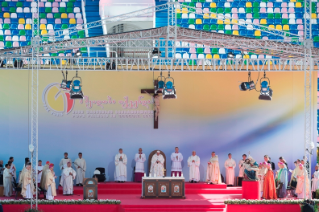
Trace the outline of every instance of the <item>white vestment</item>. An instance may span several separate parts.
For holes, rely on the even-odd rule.
[[[75,168],[76,172],[76,184],[81,184],[85,183],[83,181],[85,177],[86,166],[86,162],[85,159],[81,158],[81,159],[79,158],[75,160],[74,163]],[[78,168],[79,167],[81,168]]]
[[[209,159],[210,164],[208,164],[207,169],[206,182],[212,183],[215,184],[221,184],[221,176],[219,166],[218,156],[216,154],[213,158],[212,156],[210,160]]]
[[[10,197],[11,196],[13,191],[12,190],[12,174],[11,176],[10,172],[11,174],[10,169],[5,168],[4,172],[3,173],[3,180],[4,192],[4,196]]]
[[[259,181],[260,192],[263,192],[263,187],[265,175],[267,174],[268,170],[267,168],[263,167],[257,171],[257,174]]]
[[[155,176],[160,177],[164,176],[164,163],[165,161],[163,155],[159,154],[160,155],[155,154],[152,156],[151,165],[151,171],[150,171],[152,176],[157,175]]]
[[[231,159],[228,158],[225,162],[224,167],[225,165],[226,175],[226,184],[229,185],[234,185],[235,171],[236,164],[235,160],[231,158]]]
[[[17,180],[16,175],[16,168],[14,164],[12,163],[11,162],[10,173],[12,173],[13,174],[12,179],[13,181],[13,177],[16,181]]]
[[[71,159],[68,158],[68,159],[63,158],[63,160],[62,158],[59,164],[60,169],[62,170],[62,168],[66,168],[67,167],[67,163],[69,162],[72,163]]]
[[[38,179],[37,180],[39,184],[41,182],[42,174],[43,166],[38,166],[38,171],[42,171],[38,174]]]
[[[180,172],[182,171],[182,167],[181,163],[183,159],[183,157],[181,153],[177,153],[173,152],[171,155],[172,164],[171,169],[171,171],[180,171]]]
[[[135,173],[144,173],[144,162],[146,161],[146,157],[144,153],[140,154],[138,152],[135,156],[136,165],[135,168]],[[141,155],[141,159],[140,157]]]
[[[61,184],[63,188],[63,194],[73,194],[73,180],[75,179],[76,175],[76,173],[74,169],[70,167],[67,167],[63,169],[61,180]],[[71,172],[72,174],[72,175],[70,174]]]
[[[319,189],[319,171],[315,171],[313,175],[315,176],[312,178],[312,192],[316,192],[317,189]]]
[[[195,155],[196,156],[191,155],[188,159],[189,174],[189,181],[193,181],[191,180],[198,182],[200,179],[200,173],[199,168],[200,164],[200,160],[199,156]]]
[[[125,154],[123,152],[122,154],[118,153],[115,157],[115,173],[114,175],[115,181],[127,181],[127,166],[126,168],[127,162],[127,158]],[[119,158],[122,157],[122,159]]]
[[[245,161],[242,159],[239,161],[238,167],[239,165],[239,173],[238,177],[244,177],[244,169],[245,171],[244,165],[243,165]]]

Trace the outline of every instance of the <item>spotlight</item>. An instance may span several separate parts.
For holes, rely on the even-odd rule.
[[[272,94],[273,92],[271,88],[270,87],[270,81],[266,76],[265,72],[264,71],[264,76],[261,80],[261,88],[259,98],[261,100],[269,100],[269,102],[272,98]]]
[[[154,82],[157,82],[157,84],[155,83],[154,87],[155,91],[155,94],[157,94],[157,92],[163,93],[162,92],[164,88],[166,78],[163,76],[162,75],[162,70],[160,74],[160,76],[156,79],[158,80]]]
[[[80,77],[78,77],[78,71],[76,71],[76,75],[77,76],[73,77],[71,85],[72,87],[70,91],[70,98],[73,99],[83,99],[83,95],[81,81],[82,81]]]
[[[242,91],[251,90],[255,89],[255,85],[254,81],[251,80],[251,72],[249,72],[248,75],[248,82],[242,82],[239,86],[240,90]]]
[[[174,79],[170,77],[170,72],[168,72],[168,76],[165,80],[165,84],[163,90],[163,99],[175,99],[177,98],[176,91],[174,85]]]
[[[70,90],[71,82],[73,81],[68,81],[67,79],[68,71],[66,71],[66,76],[65,76],[63,71],[62,70],[63,79],[60,85],[60,88],[64,90],[68,89],[69,90]]]

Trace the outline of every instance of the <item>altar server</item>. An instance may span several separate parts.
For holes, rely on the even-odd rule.
[[[221,184],[221,176],[219,166],[218,156],[214,153],[216,152],[212,152],[212,156],[208,163],[207,168],[207,173],[206,180],[208,183],[209,184]]]
[[[45,189],[47,190],[46,197],[47,200],[53,200],[56,195],[56,187],[55,180],[56,176],[55,176],[53,171],[54,165],[55,164],[50,164],[49,167],[50,168],[46,170],[45,177],[46,175],[45,184]]]
[[[10,170],[11,170],[11,168],[9,164],[6,164],[5,166],[6,168],[3,173],[3,180],[4,192],[4,196],[9,197],[11,196],[13,191],[12,186],[12,179],[13,175]]]
[[[62,170],[67,167],[67,163],[69,162],[73,163],[72,162],[70,158],[68,158],[68,154],[66,151],[64,154],[64,158],[62,158],[59,164],[60,168],[60,170],[64,171]]]
[[[27,163],[21,174],[22,189],[21,194],[25,199],[32,199],[34,194],[34,185],[32,181],[31,180],[31,163]]]
[[[199,156],[196,155],[196,151],[192,151],[192,155],[189,157],[187,163],[188,161],[189,173],[189,181],[192,183],[196,183],[200,181],[200,173],[199,168],[200,164],[200,160]]]
[[[12,181],[14,178],[14,180],[18,179],[16,177],[16,167],[13,163],[14,161],[14,157],[10,157],[9,160],[10,163],[11,161],[11,166],[10,171],[12,174]]]
[[[48,160],[42,170],[42,174],[40,183],[40,187],[44,189],[45,189],[46,185],[45,186],[46,177],[46,173],[48,172],[46,172],[49,168],[50,163]]]
[[[155,176],[160,177],[164,176],[164,164],[165,160],[162,154],[160,154],[160,151],[157,151],[156,154],[153,155],[151,161],[151,170],[150,172],[151,176]]]
[[[318,168],[319,168],[317,164],[315,167],[315,171],[313,175],[312,176],[312,192],[316,192],[317,189],[319,189],[319,173]]]
[[[297,184],[295,193],[297,194],[297,198],[301,198],[301,199],[305,198],[308,199],[309,197],[309,184],[308,173],[305,167],[300,163],[299,166],[300,171],[297,176]],[[304,183],[306,179],[306,191],[305,193],[304,187]]]
[[[265,175],[266,175],[268,170],[266,166],[267,164],[267,162],[262,162],[264,163],[260,163],[259,166],[259,171],[258,169],[257,174],[259,181],[259,186],[261,194],[262,197],[263,191],[263,187]]]
[[[144,153],[142,152],[142,148],[139,148],[138,152],[135,156],[136,165],[135,168],[135,177],[134,181],[137,182],[142,182],[142,178],[144,175],[144,162],[146,161],[146,157]]]
[[[76,175],[76,174],[75,170],[71,167],[71,163],[69,161],[67,164],[67,167],[63,169],[61,180],[61,185],[63,188],[63,195],[73,195],[73,180],[75,179]]]
[[[244,176],[244,172],[245,168],[244,164],[247,157],[247,155],[245,154],[243,154],[242,157],[241,161],[240,159],[238,166],[239,164],[239,169],[238,182],[238,186],[242,186],[242,181]]]
[[[225,165],[226,175],[226,185],[232,186],[234,185],[235,171],[236,163],[234,159],[232,159],[232,157],[231,153],[228,154],[228,158],[225,162],[224,167]]]
[[[122,147],[121,149],[120,147],[119,152],[115,157],[115,181],[123,183],[126,181],[127,181],[127,158],[125,154],[123,152]]]
[[[38,162],[38,177],[37,175],[38,178],[37,179],[38,187],[40,187],[41,180],[43,172],[42,173],[43,169],[42,162],[40,159]]]
[[[182,172],[182,167],[181,163],[183,159],[183,157],[181,153],[179,153],[179,148],[177,147],[175,147],[175,153],[174,151],[171,155],[172,164],[171,169],[171,176],[175,175],[176,176],[181,176]]]
[[[86,165],[86,163],[85,159],[82,158],[82,154],[81,152],[78,154],[79,158],[75,160],[74,164],[76,172],[76,185],[79,186],[83,186],[83,181],[85,177]]]

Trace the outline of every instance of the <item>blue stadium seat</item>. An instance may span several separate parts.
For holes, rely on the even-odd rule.
[[[41,13],[45,13],[45,7],[39,7],[40,14]]]
[[[295,13],[296,19],[302,19],[303,17],[303,13]]]
[[[19,35],[19,30],[15,29],[16,30],[12,30],[11,33],[12,36],[17,35]]]
[[[74,5],[74,7],[81,7],[81,2],[75,2]]]
[[[11,18],[11,24],[18,24],[18,18]]]
[[[301,12],[301,15],[304,11],[304,7],[300,8],[296,8],[295,6],[295,13],[299,13],[300,14]]]
[[[21,18],[25,18],[24,13],[17,13],[17,17],[18,19]]]
[[[55,23],[55,19],[54,18],[50,18],[48,19],[47,20],[47,24],[54,24]]]
[[[10,29],[17,29],[18,27],[18,25],[16,24],[11,24]]]
[[[69,19],[62,19],[62,24],[68,24],[69,23]]]
[[[54,30],[60,30],[61,28],[61,24],[55,24],[54,26]]]
[[[267,24],[269,25],[273,25],[275,22],[275,20],[273,19],[267,19]],[[281,20],[280,18],[279,20]]]
[[[241,36],[246,36],[247,34],[247,30],[243,29],[241,30],[239,30],[240,37]]]
[[[20,46],[27,46],[27,42],[20,42]]]
[[[266,13],[260,13],[260,18],[263,19],[267,18],[268,14]]]
[[[203,30],[203,25],[199,24],[201,25],[197,25],[195,26],[196,30]]]
[[[242,13],[238,14],[239,19],[246,19],[246,14],[245,13]]]
[[[292,30],[297,30],[298,25],[292,24],[293,25],[289,25],[291,31]]]
[[[28,18],[32,18],[32,13],[24,13],[25,15],[26,20]]]
[[[23,2],[23,7],[31,7],[31,2],[25,2],[27,1]]]
[[[217,19],[211,19],[210,22],[212,24],[217,24]]]

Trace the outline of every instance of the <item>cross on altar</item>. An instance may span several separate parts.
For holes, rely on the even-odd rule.
[[[154,88],[152,89],[141,89],[141,93],[143,94],[147,93],[149,94],[153,94],[152,97],[153,95],[153,99],[155,99],[155,88],[156,86],[157,88],[158,80],[154,80]],[[159,117],[156,118],[156,109],[155,111],[156,107],[155,102],[154,103],[154,129],[158,129],[158,119]],[[156,94],[160,94],[163,92],[159,90],[156,93]]]

